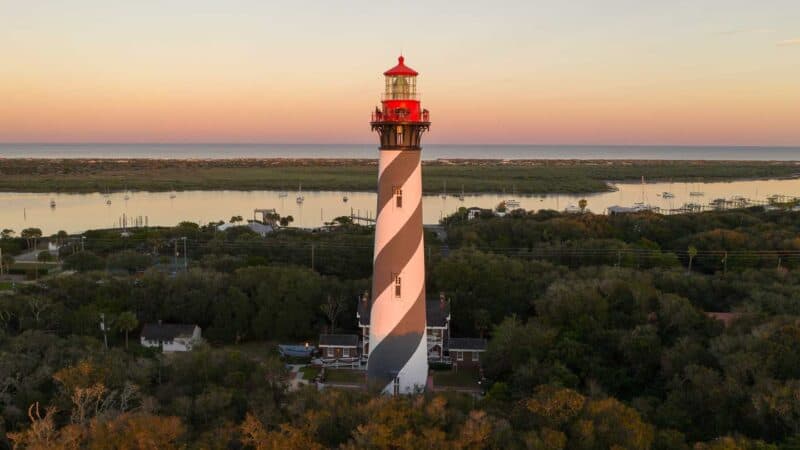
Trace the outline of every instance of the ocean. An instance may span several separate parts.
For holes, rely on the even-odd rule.
[[[377,157],[377,144],[116,144],[36,144],[0,143],[0,158],[112,158],[205,159],[248,158],[362,158],[371,159]],[[793,161],[800,160],[800,147],[681,146],[535,145],[441,145],[431,144],[424,147],[423,158],[427,160],[460,158],[465,159],[604,159],[691,160],[756,160]]]

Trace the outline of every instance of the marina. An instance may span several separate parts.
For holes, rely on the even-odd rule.
[[[376,194],[371,192],[303,191],[239,191],[111,192],[84,194],[33,193],[0,192],[0,222],[4,227],[19,231],[28,227],[39,227],[46,235],[62,230],[73,233],[95,228],[118,227],[123,217],[141,218],[151,226],[172,226],[185,219],[204,224],[213,221],[227,221],[232,216],[251,217],[253,209],[274,209],[281,215],[294,217],[293,226],[308,228],[319,227],[339,216],[375,217]],[[800,195],[800,180],[753,180],[711,183],[627,183],[614,185],[612,191],[585,195],[574,194],[518,195],[511,198],[506,194],[469,194],[469,184],[461,191],[445,195],[423,195],[423,223],[433,224],[462,207],[494,208],[503,201],[509,209],[539,210],[544,209],[577,212],[580,199],[586,199],[586,210],[598,214],[607,214],[610,207],[645,209],[665,214],[687,213],[785,202]],[[674,196],[663,196],[670,191]]]

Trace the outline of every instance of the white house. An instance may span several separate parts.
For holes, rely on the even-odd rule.
[[[199,326],[186,324],[164,324],[160,323],[153,323],[145,324],[141,332],[140,339],[141,345],[147,347],[156,347],[161,348],[164,353],[190,351],[194,346],[202,341],[201,330]]]

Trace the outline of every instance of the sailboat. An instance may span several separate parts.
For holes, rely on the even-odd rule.
[[[56,203],[54,199],[51,199],[50,204],[51,209],[56,207]]]
[[[443,199],[446,199],[447,195],[446,194],[446,181],[444,181],[443,184],[443,191],[441,195],[442,200]]]
[[[520,205],[519,201],[514,198],[516,195],[516,191],[515,184],[512,188],[512,198],[506,200],[505,201],[505,205],[510,208],[516,208],[520,206]]]
[[[349,197],[345,194],[342,198],[342,200],[345,204],[346,203],[349,201]]]
[[[296,199],[296,203],[301,204],[303,203],[305,198],[304,197],[302,194],[302,186],[300,183],[298,190],[298,195]]]
[[[463,202],[465,198],[464,193],[464,187],[462,183],[462,189],[460,195],[458,197],[459,201],[461,201]]]

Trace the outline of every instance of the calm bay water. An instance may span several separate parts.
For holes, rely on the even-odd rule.
[[[124,193],[113,193],[108,197],[112,204],[106,205],[106,198],[101,194],[0,193],[0,228],[11,228],[18,232],[27,227],[39,227],[47,235],[63,230],[73,233],[91,229],[119,226],[123,214],[129,218],[146,217],[149,225],[171,226],[185,220],[201,223],[228,219],[235,214],[251,219],[255,208],[274,208],[282,215],[292,215],[295,219],[294,226],[315,227],[338,216],[349,215],[352,211],[363,216],[375,216],[376,194],[366,192],[349,193],[335,192],[302,192],[306,200],[301,204],[296,203],[297,193],[289,191],[287,197],[280,197],[278,191],[186,191],[175,193],[174,199],[169,192],[131,192],[127,201]],[[771,195],[780,194],[800,197],[800,179],[787,180],[760,180],[714,183],[679,183],[617,184],[618,191],[587,195],[517,196],[521,208],[529,210],[548,209],[563,210],[584,198],[588,201],[588,209],[596,213],[604,213],[607,208],[614,205],[628,206],[641,202],[667,209],[679,208],[686,203],[708,204],[712,199],[739,196],[755,200],[764,200]],[[424,223],[433,224],[463,206],[470,207],[494,208],[500,201],[510,199],[509,195],[494,194],[490,195],[468,195],[463,202],[453,196],[425,196],[423,200]],[[663,192],[672,192],[675,198],[663,198]],[[690,196],[691,191],[703,191],[703,196]],[[55,201],[56,207],[50,208],[51,200]],[[344,194],[350,198],[348,202],[343,201]]]
[[[0,143],[0,158],[198,158],[202,159],[215,158],[377,158],[376,144],[358,144],[336,145],[310,144],[295,145],[277,144],[7,144]],[[429,160],[447,158],[486,159],[641,159],[664,160],[800,160],[800,147],[756,147],[642,146],[488,145],[426,145],[422,156]]]

